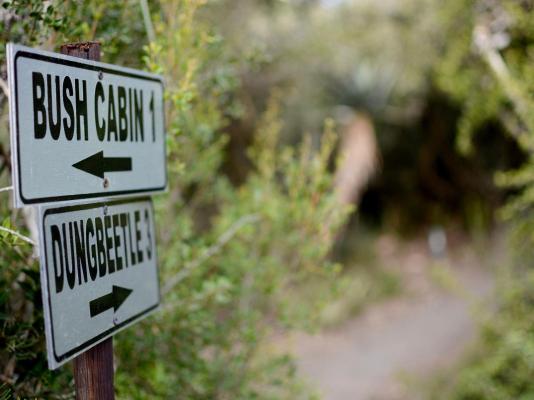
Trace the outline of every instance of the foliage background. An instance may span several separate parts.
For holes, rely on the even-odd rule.
[[[446,45],[444,56],[437,68],[437,82],[456,101],[463,105],[457,145],[464,152],[474,152],[473,139],[478,127],[489,124],[497,124],[518,143],[526,156],[520,167],[495,174],[495,180],[498,185],[513,189],[513,194],[504,207],[500,209],[500,217],[510,222],[509,246],[514,257],[498,281],[498,308],[496,314],[480,316],[483,331],[480,343],[473,357],[456,376],[444,378],[433,393],[431,398],[464,399],[528,399],[534,395],[534,387],[530,378],[532,371],[532,350],[534,343],[532,313],[533,277],[531,264],[533,232],[533,152],[534,112],[534,55],[533,51],[534,27],[532,21],[534,1],[471,2],[466,11],[464,1],[452,2],[444,11],[454,23],[449,25],[449,32],[455,30],[454,38]]]
[[[149,3],[154,34],[144,20],[140,2],[14,0],[2,2],[0,34],[3,43],[11,41],[56,51],[61,43],[98,39],[103,45],[103,61],[155,71],[166,76],[169,192],[156,198],[159,252],[164,300],[163,308],[147,320],[118,335],[115,341],[117,368],[116,385],[119,398],[232,398],[308,398],[314,395],[298,379],[291,357],[269,353],[265,339],[274,333],[293,328],[317,328],[323,306],[335,298],[352,296],[338,261],[344,259],[353,234],[339,235],[351,211],[337,203],[331,187],[337,149],[334,127],[343,130],[347,118],[363,111],[374,123],[381,154],[381,171],[370,184],[348,226],[362,243],[361,227],[412,234],[434,224],[455,224],[472,233],[489,233],[504,218],[511,229],[509,248],[515,256],[500,284],[498,311],[488,319],[480,316],[485,328],[478,351],[455,377],[446,377],[428,397],[464,399],[504,399],[532,397],[532,278],[533,202],[534,32],[532,0],[408,0],[397,3],[253,0],[165,0]],[[5,231],[0,233],[0,396],[72,397],[72,377],[69,367],[53,372],[46,369],[37,262],[28,243]],[[0,187],[9,186],[7,98],[0,93]],[[26,212],[9,209],[8,192],[0,192],[0,218],[2,226],[29,235]],[[354,271],[362,286],[373,286],[359,271]]]
[[[202,0],[161,1],[153,11],[155,40],[148,44],[138,2],[126,6],[121,2],[83,2],[80,8],[69,2],[45,4],[37,1],[4,2],[2,40],[55,49],[62,42],[96,38],[102,42],[104,61],[145,68],[165,75],[167,104],[169,193],[156,198],[160,270],[165,302],[157,314],[116,337],[116,389],[121,398],[185,398],[293,398],[307,391],[298,383],[291,360],[286,356],[273,356],[259,350],[264,336],[278,328],[309,324],[330,289],[296,303],[290,293],[309,280],[333,281],[340,267],[326,259],[336,231],[349,212],[338,204],[333,194],[329,167],[336,141],[331,122],[326,124],[324,139],[316,152],[309,140],[296,147],[279,147],[279,97],[273,95],[257,125],[255,139],[248,150],[252,169],[246,181],[238,187],[232,186],[221,170],[227,136],[222,131],[228,119],[239,117],[239,103],[233,95],[238,84],[236,59],[213,30],[197,16]],[[71,397],[73,384],[69,367],[48,372],[45,361],[42,308],[38,279],[38,263],[33,259],[31,246],[5,230],[1,232],[2,247],[0,355],[4,396],[51,398]],[[3,227],[27,233],[21,213],[9,210],[7,201],[2,201]],[[3,153],[7,148],[6,95],[2,99],[3,114],[2,137]],[[9,165],[4,165],[3,183],[7,186]]]

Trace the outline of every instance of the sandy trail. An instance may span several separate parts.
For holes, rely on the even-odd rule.
[[[403,251],[391,250],[389,255],[396,266],[402,270],[405,291],[401,296],[370,307],[363,313],[334,330],[315,335],[298,335],[291,340],[300,373],[328,400],[383,400],[416,399],[403,382],[402,377],[419,380],[429,376],[442,368],[451,366],[459,360],[476,335],[476,325],[470,314],[470,302],[488,299],[493,287],[493,278],[488,269],[480,266],[480,262],[472,252],[442,261],[442,266],[463,288],[471,299],[450,290],[446,290],[431,277],[430,265],[436,265],[425,253],[424,245],[419,243]]]

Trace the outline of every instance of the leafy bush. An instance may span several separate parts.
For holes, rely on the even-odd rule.
[[[465,151],[472,151],[472,136],[476,127],[491,120],[499,121],[530,157],[518,170],[498,173],[496,179],[499,184],[513,189],[517,193],[502,210],[503,217],[511,222],[511,248],[514,254],[514,263],[498,289],[498,312],[483,324],[483,331],[477,355],[458,372],[453,385],[434,394],[435,398],[480,400],[529,399],[534,398],[534,385],[531,378],[534,371],[534,273],[531,267],[534,236],[534,162],[532,155],[534,148],[534,96],[532,44],[534,40],[532,13],[534,5],[532,1],[471,2],[467,8],[464,1],[450,1],[446,10],[455,36],[449,41],[445,56],[437,70],[439,81],[444,89],[463,106],[464,112],[459,126],[460,134],[459,146]]]
[[[330,291],[315,293],[304,301],[292,297],[292,290],[311,280],[334,280],[340,266],[330,263],[327,257],[336,231],[350,211],[338,205],[331,189],[332,183],[329,168],[336,139],[330,122],[326,124],[324,138],[317,152],[307,140],[297,148],[279,146],[279,95],[273,95],[256,131],[255,140],[249,151],[252,171],[242,186],[234,187],[221,172],[227,139],[223,131],[229,117],[239,117],[240,106],[232,94],[240,83],[236,72],[240,65],[199,13],[203,0],[163,0],[152,10],[156,40],[148,44],[145,38],[138,1],[124,7],[123,2],[83,2],[78,9],[71,3],[52,2],[47,6],[35,1],[5,2],[6,16],[14,25],[2,33],[4,39],[35,45],[48,41],[47,47],[55,48],[63,42],[94,37],[103,41],[105,60],[136,66],[142,53],[146,68],[165,75],[169,184],[169,192],[156,198],[160,274],[163,293],[163,305],[157,313],[116,336],[116,390],[120,398],[219,398],[223,399],[296,398],[306,392],[296,378],[294,365],[288,355],[276,356],[265,350],[264,340],[269,333],[282,328],[309,325]],[[38,277],[38,264],[32,257],[32,247],[4,228],[28,234],[21,213],[8,210],[5,193],[0,193],[2,222],[0,262],[0,375],[2,395],[54,398],[74,396],[71,371],[65,367],[50,373],[45,364],[42,309]],[[0,141],[7,148],[6,102],[3,96]],[[8,186],[7,165],[0,179],[1,186]]]

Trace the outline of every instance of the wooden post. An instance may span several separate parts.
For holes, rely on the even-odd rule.
[[[113,381],[114,377],[113,364],[113,345],[112,338],[109,338],[99,344],[83,353],[74,360],[74,373],[76,393],[76,399],[81,400],[114,400],[114,386]]]
[[[74,359],[74,373],[76,393],[77,400],[114,400],[114,386],[113,382],[114,378],[113,363],[113,345],[112,338],[109,338]],[[62,45],[60,52],[64,54],[91,60],[100,61],[100,44],[97,42],[84,42]]]
[[[63,54],[81,58],[96,61],[100,61],[100,42],[82,42],[78,43],[66,44],[61,46],[60,51]]]

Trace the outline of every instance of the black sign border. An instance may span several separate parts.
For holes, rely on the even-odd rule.
[[[34,204],[63,201],[88,199],[113,196],[141,194],[143,193],[164,191],[166,189],[168,180],[166,165],[164,166],[165,179],[164,186],[135,190],[109,191],[85,194],[42,197],[27,199],[22,192],[22,175],[20,151],[19,107],[18,94],[17,63],[19,57],[32,59],[78,68],[117,75],[158,82],[163,86],[162,80],[158,78],[115,69],[111,67],[88,64],[73,60],[58,58],[52,56],[34,53],[24,50],[17,50],[13,63],[15,90],[15,105],[17,145],[18,191],[20,197],[24,204]],[[164,159],[166,164],[166,155],[167,153],[166,146],[165,113],[163,113],[164,119],[163,123],[164,129],[163,135]],[[162,110],[164,110],[164,99],[162,99]]]
[[[118,324],[59,356],[57,355],[56,350],[54,328],[50,293],[51,289],[49,278],[48,260],[45,223],[46,217],[50,215],[97,208],[105,206],[113,206],[117,205],[141,202],[148,202],[152,210],[153,223],[155,228],[155,214],[152,199],[148,197],[137,198],[113,201],[103,201],[103,202],[60,207],[47,209],[42,216],[42,227],[44,254],[44,263],[46,276],[47,290],[47,298],[50,321],[50,329],[52,336],[52,348],[55,361],[59,364],[73,355],[85,349],[88,349],[101,340],[109,336],[113,336],[113,333],[119,330],[125,326],[141,318],[155,309],[161,304],[161,298],[157,248],[154,248],[155,261],[156,265],[156,274],[158,282],[158,300],[156,304]],[[153,232],[154,242],[157,243],[155,230]]]

